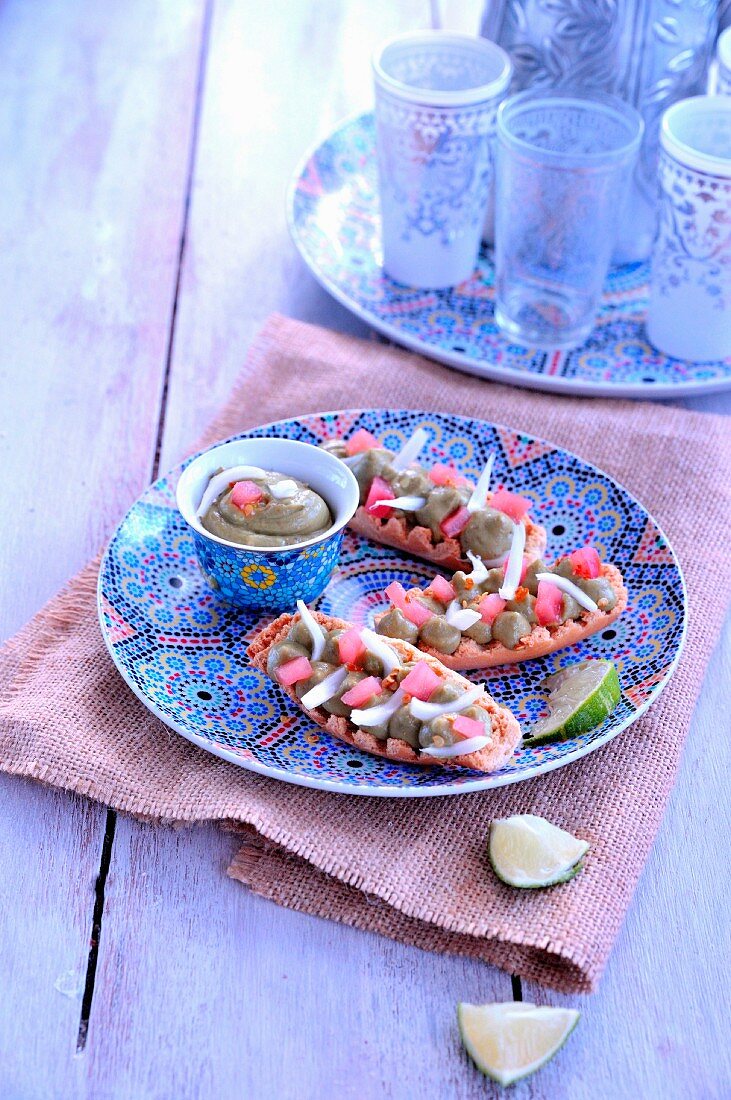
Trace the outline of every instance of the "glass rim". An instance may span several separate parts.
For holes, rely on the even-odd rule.
[[[463,106],[475,106],[492,100],[507,88],[511,78],[513,67],[509,55],[501,46],[487,39],[459,32],[426,29],[421,31],[407,32],[389,37],[377,46],[371,57],[371,66],[376,86],[403,100],[416,104],[438,107]],[[501,69],[491,81],[458,91],[421,88],[400,81],[388,74],[383,66],[383,56],[390,47],[399,45],[436,43],[465,45],[475,53],[501,62]]]
[[[723,178],[731,178],[731,156],[727,157],[706,153],[676,135],[673,131],[673,125],[679,116],[690,113],[706,114],[719,111],[728,114],[731,120],[731,97],[723,95],[700,95],[680,100],[667,109],[663,114],[660,126],[660,144],[665,153],[683,166]]]
[[[609,166],[626,159],[637,151],[641,143],[645,128],[643,119],[637,110],[619,97],[612,94],[586,93],[573,88],[529,88],[505,99],[498,108],[496,122],[497,137],[506,147],[570,170],[577,167],[601,167]],[[628,128],[627,140],[616,148],[594,152],[568,152],[545,148],[523,138],[518,137],[509,130],[507,120],[511,112],[525,104],[550,104],[553,100],[558,104],[572,102],[579,105],[597,108],[604,114],[612,112],[630,126],[634,132]]]

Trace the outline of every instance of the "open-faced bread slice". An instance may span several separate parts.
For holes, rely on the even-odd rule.
[[[579,642],[608,627],[627,609],[628,595],[620,570],[614,564],[606,563],[601,566],[601,576],[610,584],[617,601],[611,610],[605,610],[600,607],[594,611],[583,610],[579,617],[551,626],[533,625],[529,634],[521,638],[514,648],[509,648],[494,639],[483,645],[464,635],[454,653],[444,653],[419,640],[416,647],[423,653],[437,658],[446,667],[456,670],[473,670],[520,662],[543,656]],[[424,594],[421,589],[413,588],[406,593],[407,598],[415,598]],[[384,616],[384,612],[376,616],[377,625]]]
[[[386,519],[378,519],[371,515],[361,505],[348,525],[356,532],[376,542],[387,545],[420,558],[431,561],[447,570],[469,569],[470,566],[458,539],[448,538],[435,542],[429,528],[417,526],[410,528],[404,520],[396,516]],[[541,557],[546,545],[546,529],[527,518],[523,522],[526,530],[525,555],[530,560]]]
[[[521,737],[518,721],[508,709],[501,706],[484,690],[473,705],[488,713],[492,728],[491,743],[478,751],[445,759],[435,759],[415,750],[405,741],[391,737],[381,740],[353,724],[348,717],[334,716],[321,707],[310,709],[303,707],[293,687],[286,687],[277,680],[278,686],[319,726],[335,737],[356,748],[397,761],[416,764],[466,767],[485,772],[492,772],[500,768],[512,755]],[[254,666],[266,673],[269,655],[273,647],[286,640],[292,626],[300,619],[299,615],[284,614],[254,637],[246,652]],[[445,682],[464,692],[475,686],[456,672],[445,667],[435,655],[423,653],[402,639],[384,639],[403,662],[424,662]],[[326,631],[353,629],[351,624],[337,618],[313,612],[314,619]]]

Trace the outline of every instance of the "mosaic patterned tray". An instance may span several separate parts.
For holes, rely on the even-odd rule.
[[[568,352],[547,352],[511,345],[499,334],[494,319],[494,272],[490,254],[484,249],[474,278],[452,289],[440,291],[418,290],[397,284],[383,273],[376,179],[373,115],[369,113],[345,121],[306,157],[293,179],[288,198],[288,219],[294,242],[317,280],[349,310],[394,341],[458,369],[502,381],[537,389],[585,395],[644,398],[692,396],[731,388],[731,359],[697,364],[670,358],[648,345],[644,324],[647,302],[647,264],[633,264],[615,270],[609,276],[596,328],[584,347]]]
[[[314,443],[364,427],[395,450],[422,425],[431,435],[431,458],[450,462],[475,479],[490,452],[495,452],[494,485],[504,484],[531,499],[533,515],[548,528],[547,561],[588,542],[623,570],[630,596],[628,612],[606,631],[560,653],[522,665],[488,670],[471,678],[487,680],[490,693],[513,710],[526,730],[544,709],[542,678],[563,665],[585,657],[607,657],[616,661],[623,690],[620,706],[602,726],[571,741],[518,751],[505,767],[489,777],[471,770],[398,764],[354,750],[316,727],[273,683],[246,663],[245,646],[256,630],[272,618],[242,613],[216,598],[200,577],[190,536],[175,506],[175,488],[182,466],[154,483],[132,507],[111,541],[102,564],[99,583],[99,613],[103,634],[115,664],[132,690],[165,723],[202,748],[253,771],[293,783],[334,791],[381,796],[419,796],[452,794],[513,783],[562,766],[599,747],[632,723],[660,693],[677,663],[684,637],[686,616],[684,584],[678,563],[660,528],[637,500],[601,471],[549,443],[483,421],[411,411],[353,410],[278,422],[245,434],[292,438]],[[384,587],[395,577],[407,587],[433,577],[434,568],[347,532],[341,564],[318,604],[320,610],[366,625],[382,606]]]

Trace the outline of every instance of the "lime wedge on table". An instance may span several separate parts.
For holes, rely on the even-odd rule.
[[[582,868],[582,861],[590,845],[537,815],[525,814],[495,820],[491,823],[489,839],[489,858],[496,875],[508,885],[523,888],[541,888],[567,881],[575,876]]]
[[[547,677],[542,685],[550,691],[548,702],[550,712],[548,716],[537,721],[522,743],[528,747],[555,740],[564,740],[590,730],[604,721],[617,705],[622,696],[617,670],[611,661],[594,659],[570,665]]]
[[[579,1012],[572,1009],[547,1006],[537,1006],[523,1002],[509,1002],[478,1006],[460,1002],[457,1010],[460,1033],[464,1046],[481,1072],[502,1085],[510,1085],[534,1072],[548,1062],[564,1044],[578,1022]]]

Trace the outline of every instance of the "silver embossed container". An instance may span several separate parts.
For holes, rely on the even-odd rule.
[[[678,100],[705,92],[717,25],[718,0],[486,0],[481,29],[482,35],[504,46],[514,64],[512,91],[534,86],[570,88],[591,93],[612,92],[638,108],[645,122],[645,135],[624,214],[623,224],[613,259],[616,263],[644,259],[650,254],[657,223],[657,171],[660,119],[665,109]]]

